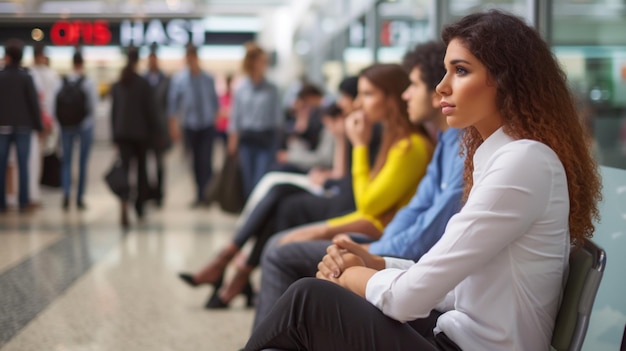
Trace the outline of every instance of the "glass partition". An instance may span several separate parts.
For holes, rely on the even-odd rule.
[[[554,0],[552,15],[552,31],[551,35],[554,52],[561,62],[567,74],[572,89],[578,99],[582,116],[592,131],[594,151],[600,164],[612,167],[626,169],[626,34],[626,5],[624,1],[610,0]]]

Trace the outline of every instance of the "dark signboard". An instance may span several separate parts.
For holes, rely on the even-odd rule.
[[[218,32],[206,30],[205,21],[198,19],[152,19],[144,21],[134,20],[70,19],[62,19],[52,22],[39,23],[25,22],[6,22],[0,23],[0,41],[4,41],[10,38],[18,38],[29,44],[40,42],[48,45],[63,46],[102,46],[106,45],[121,46],[135,45],[140,46],[156,44],[182,46],[191,43],[198,46],[205,45],[240,45],[247,41],[254,40],[256,33],[252,32]]]

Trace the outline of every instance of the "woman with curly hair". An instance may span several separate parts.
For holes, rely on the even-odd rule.
[[[245,350],[272,348],[309,350],[549,350],[571,244],[578,245],[593,233],[601,187],[596,165],[592,158],[563,73],[548,46],[535,31],[518,18],[498,11],[470,15],[444,29],[442,36],[447,46],[445,59],[446,75],[437,87],[443,112],[450,127],[464,128],[466,202],[462,210],[451,219],[440,241],[416,263],[398,258],[386,258],[370,255],[345,237],[337,237],[318,267],[317,279],[301,279],[290,287],[267,317],[255,330]]]

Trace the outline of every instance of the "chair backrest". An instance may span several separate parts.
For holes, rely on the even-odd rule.
[[[598,288],[600,284],[606,263],[606,252],[590,240],[586,239],[581,247],[573,249],[570,254],[568,279],[564,289],[563,298],[556,320],[552,342],[552,349],[559,351],[579,351],[582,347],[589,323],[589,319]]]

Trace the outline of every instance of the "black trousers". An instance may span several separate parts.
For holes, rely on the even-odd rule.
[[[135,197],[135,203],[139,206],[145,202],[149,195],[149,187],[146,164],[146,158],[148,147],[147,142],[127,141],[118,141],[116,146],[118,146],[123,167],[128,175],[129,173],[131,163],[135,162],[137,174],[137,189]],[[121,196],[122,200],[130,200],[131,195],[128,193]]]
[[[205,188],[212,176],[213,144],[215,136],[215,131],[214,127],[209,127],[197,130],[184,129],[186,143],[192,154],[193,160],[193,169],[196,186],[196,202],[202,202],[204,197],[204,192]]]
[[[276,232],[275,227],[275,220],[277,216],[277,210],[282,200],[294,194],[305,192],[302,188],[293,185],[285,184],[281,184],[273,187],[257,205],[253,210],[244,224],[237,232],[233,241],[238,247],[242,247],[250,238],[255,237],[257,240],[247,262],[249,266],[256,266],[259,264],[262,252],[266,242]]]
[[[267,317],[254,331],[244,350],[251,351],[270,349],[290,350],[359,351],[385,351],[402,350],[413,351],[421,350],[432,351],[460,351],[459,347],[442,333],[434,337],[432,331],[440,314],[434,310],[428,318],[421,319],[408,323],[401,323],[386,316],[374,306],[361,297],[333,283],[313,278],[303,278],[295,283],[287,290]]]
[[[331,197],[322,197],[306,192],[290,195],[281,202],[277,212],[276,221],[276,231],[278,232],[302,225],[321,221],[349,213],[355,210],[354,199],[352,193],[341,193]]]

